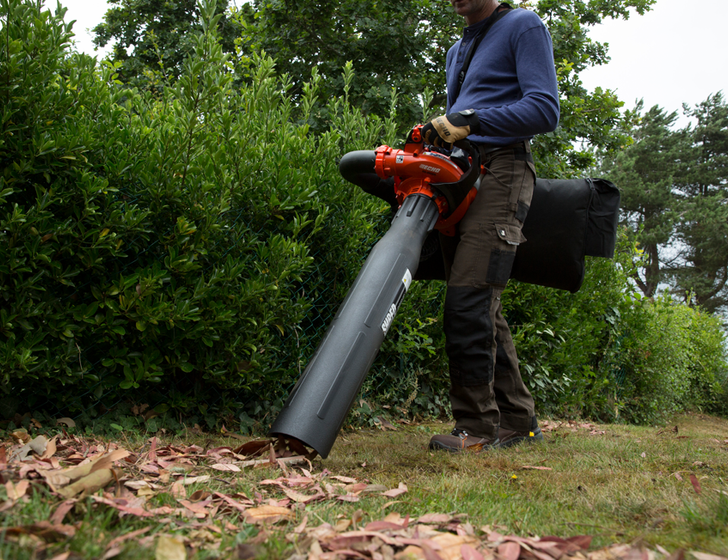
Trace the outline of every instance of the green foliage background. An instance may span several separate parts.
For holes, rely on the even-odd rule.
[[[720,91],[692,108],[684,107],[684,114],[696,120],[683,128],[675,129],[677,112],[668,113],[656,105],[643,113],[641,103],[634,109],[635,122],[630,133],[633,142],[617,153],[605,153],[601,159],[601,172],[622,187],[622,220],[630,237],[644,248],[647,257],[632,276],[644,295],[654,297],[660,287],[668,286],[679,299],[694,302],[710,312],[726,311],[728,306],[728,103]]]
[[[13,419],[17,413],[78,415],[89,420],[116,406],[152,403],[157,419],[185,417],[210,426],[268,424],[303,368],[370,248],[387,226],[388,210],[339,177],[336,162],[344,152],[398,142],[397,95],[392,93],[388,116],[364,115],[348,98],[355,74],[350,64],[342,70],[342,96],[322,96],[323,80],[316,70],[293,97],[291,78],[276,74],[273,61],[264,54],[242,58],[225,55],[216,30],[220,19],[213,4],[201,4],[201,28],[177,80],[158,90],[130,88],[118,80],[119,63],[102,62],[69,51],[70,28],[62,18],[23,0],[0,0],[0,96],[2,100],[0,145],[0,416]],[[507,307],[527,379],[543,412],[648,422],[681,407],[726,410],[726,362],[718,319],[663,298],[639,299],[627,278],[638,251],[625,241],[618,261],[590,261],[587,281],[577,295],[517,283],[509,287]],[[418,283],[407,297],[352,415],[352,422],[373,423],[382,414],[437,415],[445,412],[447,378],[440,310],[442,284]]]

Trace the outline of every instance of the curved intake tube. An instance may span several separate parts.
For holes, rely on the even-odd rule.
[[[356,185],[369,194],[376,196],[389,203],[392,207],[393,212],[397,210],[398,203],[394,189],[394,178],[382,179],[376,174],[375,169],[376,152],[369,150],[361,150],[347,153],[342,158],[339,165],[339,171],[343,178]]]

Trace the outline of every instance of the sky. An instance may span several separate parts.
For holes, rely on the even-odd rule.
[[[685,0],[658,0],[651,11],[640,17],[635,13],[627,20],[610,21],[594,28],[589,34],[595,40],[608,43],[611,60],[608,65],[589,69],[581,74],[584,85],[591,91],[598,86],[614,90],[627,108],[633,108],[636,100],[643,99],[646,108],[658,105],[670,111],[682,112],[682,103],[694,106],[720,90],[728,96],[728,44],[725,39],[728,19],[728,0],[702,0],[692,3]]]
[[[591,91],[597,86],[614,90],[627,108],[633,108],[637,99],[643,99],[646,109],[656,104],[670,111],[678,111],[682,116],[682,104],[695,105],[721,90],[728,96],[728,44],[726,40],[728,16],[728,0],[701,0],[695,4],[683,0],[657,0],[652,10],[643,16],[634,13],[629,20],[609,20],[591,30],[590,35],[595,40],[608,43],[611,60],[608,65],[587,70],[580,75],[584,84]],[[78,50],[94,55],[90,29],[101,22],[107,8],[105,0],[61,0],[61,4],[67,8],[66,20],[76,19],[75,29]],[[683,126],[689,121],[681,116],[678,125]],[[55,7],[55,0],[46,0],[46,6]],[[241,4],[244,0],[235,0],[231,3]]]

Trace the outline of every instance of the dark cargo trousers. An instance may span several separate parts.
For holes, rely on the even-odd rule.
[[[497,436],[499,426],[509,430],[528,433],[534,413],[534,400],[522,380],[516,352],[508,325],[502,314],[501,294],[509,278],[518,244],[525,241],[521,229],[531,201],[535,179],[535,173],[528,143],[518,147],[491,151],[481,146],[481,159],[487,170],[481,179],[479,192],[460,224],[455,237],[440,235],[447,280],[447,290],[444,314],[444,326],[451,381],[450,396],[455,427],[475,436],[493,438]]]

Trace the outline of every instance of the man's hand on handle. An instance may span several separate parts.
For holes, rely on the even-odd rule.
[[[438,147],[452,149],[452,144],[467,137],[470,134],[478,133],[480,129],[480,122],[474,110],[470,109],[455,113],[451,113],[443,116],[437,117],[422,127],[422,136],[425,143]]]

